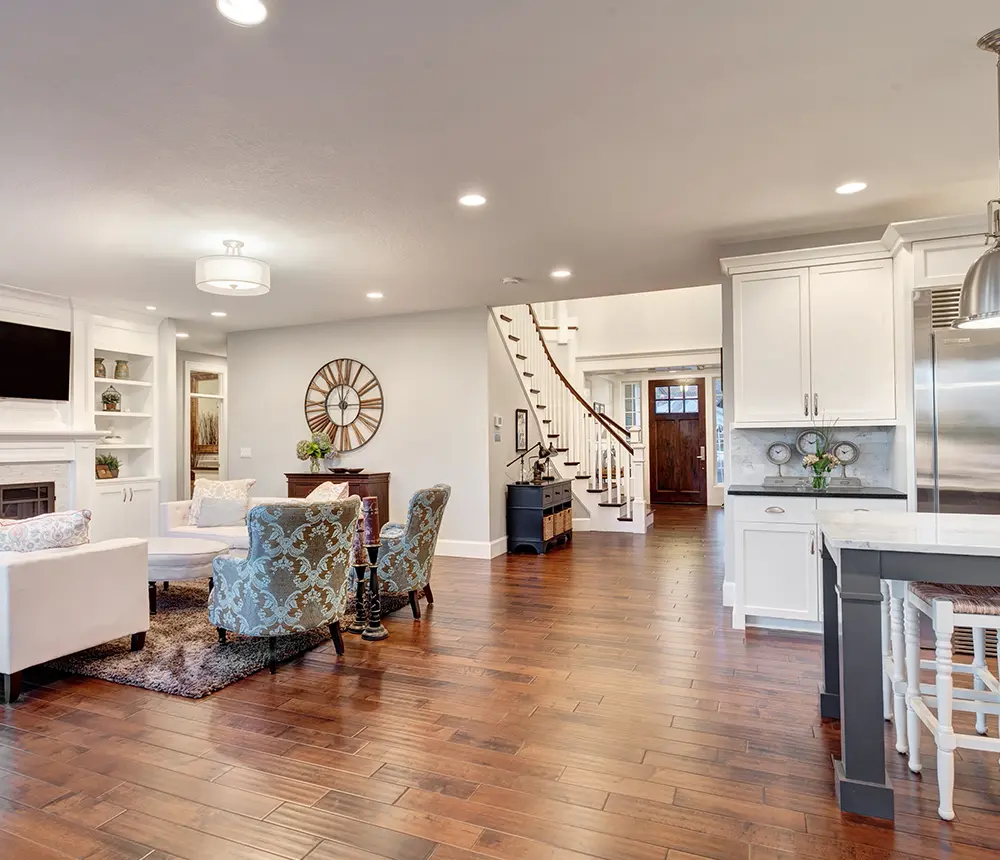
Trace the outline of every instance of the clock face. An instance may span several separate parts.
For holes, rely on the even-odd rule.
[[[827,439],[824,433],[818,430],[805,430],[798,435],[796,442],[796,448],[801,455],[816,454],[827,449]]]
[[[369,442],[380,426],[383,412],[383,394],[378,379],[367,366],[353,359],[342,358],[330,362],[319,369],[308,386],[305,399],[305,417],[312,433],[327,432],[336,451],[348,451],[358,449]]]
[[[833,449],[834,454],[843,465],[851,465],[857,460],[860,454],[858,447],[853,442],[838,442]]]
[[[771,463],[777,465],[782,465],[788,463],[792,456],[790,446],[783,442],[775,442],[768,447],[766,456]]]

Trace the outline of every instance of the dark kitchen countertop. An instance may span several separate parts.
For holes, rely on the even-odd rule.
[[[799,487],[776,487],[760,485],[732,485],[728,488],[727,495],[736,496],[830,497],[839,498],[877,498],[906,500],[907,494],[894,489],[883,487],[833,487],[821,490],[815,489],[809,486]]]

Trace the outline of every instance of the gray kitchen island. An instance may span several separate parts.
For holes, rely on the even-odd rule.
[[[894,796],[885,765],[881,630],[881,580],[924,581],[955,584],[1000,586],[1000,516],[903,512],[855,512],[821,512],[816,517],[823,539],[823,583],[824,683],[820,691],[820,708],[822,716],[841,720],[841,758],[833,763],[841,811],[887,819],[894,818]]]

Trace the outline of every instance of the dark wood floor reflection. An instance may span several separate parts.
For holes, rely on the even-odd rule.
[[[392,638],[377,644],[350,638],[342,660],[329,645],[200,701],[188,701],[98,681],[71,678],[30,686],[22,703],[4,710],[0,736],[0,857],[26,860],[147,858],[282,858],[320,860],[591,860],[646,860],[832,858],[847,860],[914,857],[994,858],[1000,850],[1000,773],[994,757],[963,752],[957,779],[957,822],[939,822],[930,746],[922,779],[908,775],[903,758],[889,754],[899,813],[894,825],[842,818],[833,797],[830,755],[838,743],[836,724],[821,724],[815,707],[820,648],[814,637],[733,633],[720,602],[723,556],[721,512],[661,509],[656,529],[645,537],[578,534],[571,549],[485,562],[439,559],[434,574],[435,604],[415,623],[405,609],[386,621]]]

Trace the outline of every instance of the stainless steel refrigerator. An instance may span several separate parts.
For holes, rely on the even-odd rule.
[[[918,511],[1000,514],[1000,330],[957,330],[950,327],[958,312],[958,287],[919,291],[914,302],[914,378]]]

